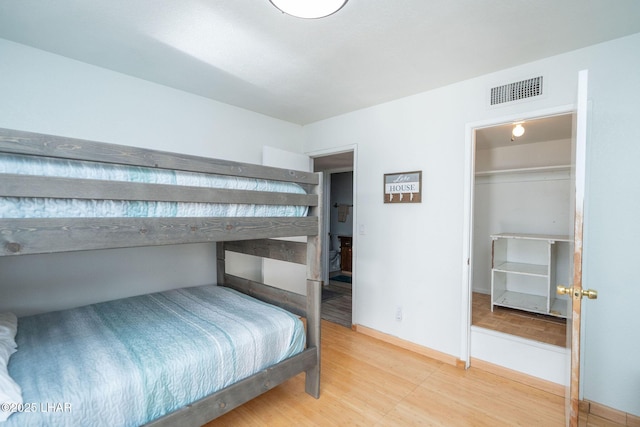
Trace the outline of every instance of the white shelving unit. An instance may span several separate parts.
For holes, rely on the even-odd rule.
[[[492,235],[491,304],[492,312],[495,306],[500,306],[560,317],[567,318],[566,301],[555,298],[556,291],[557,242],[570,242],[569,236],[563,235],[549,235],[502,233]]]

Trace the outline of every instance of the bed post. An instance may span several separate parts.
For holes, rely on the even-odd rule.
[[[225,283],[225,255],[224,242],[216,242],[216,258],[217,262],[216,266],[217,278],[217,285],[222,287]]]
[[[318,205],[312,209],[311,214],[316,216],[318,220],[318,232],[316,236],[307,236],[307,339],[308,347],[316,347],[318,364],[306,371],[306,380],[305,391],[318,399],[320,392],[320,374],[321,356],[320,352],[321,344],[321,308],[322,272],[321,258],[322,250],[323,210],[323,197],[322,193],[323,181],[322,173],[319,173],[319,182],[314,193],[318,195]]]

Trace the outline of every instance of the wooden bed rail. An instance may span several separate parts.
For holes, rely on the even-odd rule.
[[[284,370],[280,364],[273,368],[268,368],[205,398],[156,420],[144,425],[149,427],[200,426],[230,411],[246,402],[275,387],[287,380],[297,373],[311,369],[319,363],[317,352],[310,348],[284,361]]]
[[[145,183],[69,178],[35,176],[14,174],[2,174],[3,186],[0,195],[10,197],[58,198],[67,199],[88,199],[141,201],[180,202],[238,204],[317,206],[317,199],[314,195],[246,190],[227,189],[166,184]]]
[[[135,166],[206,173],[291,182],[302,184],[318,185],[320,181],[318,175],[311,172],[299,171],[203,157],[134,147],[30,132],[0,128],[0,153],[23,154],[66,159],[81,160]]]
[[[216,242],[234,239],[250,239],[272,237],[283,237],[317,233],[318,217],[268,217],[226,218],[212,217],[210,218],[60,218],[38,219],[0,219],[0,256],[5,256],[72,251],[193,243]]]

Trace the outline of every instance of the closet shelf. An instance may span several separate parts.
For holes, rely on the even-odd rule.
[[[512,291],[505,291],[494,298],[493,305],[511,308],[516,308],[530,312],[545,314],[549,314],[547,310],[547,298],[544,296],[540,296],[524,293]]]
[[[535,276],[548,277],[549,265],[532,264],[512,262],[505,262],[498,265],[493,268],[494,271],[499,271],[509,273],[528,275]]]
[[[503,175],[510,174],[548,172],[556,172],[567,171],[571,170],[571,165],[558,165],[556,166],[530,167],[526,168],[520,168],[497,170],[481,171],[477,171],[474,175],[478,177],[483,176]]]

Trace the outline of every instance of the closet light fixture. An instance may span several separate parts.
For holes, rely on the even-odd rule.
[[[512,131],[512,135],[515,137],[521,137],[525,132],[525,130],[521,123],[516,123]]]
[[[308,19],[322,18],[330,15],[338,11],[345,5],[348,0],[269,0],[273,5],[284,13],[296,17]]]

